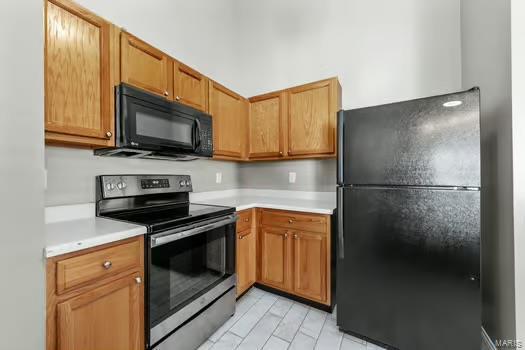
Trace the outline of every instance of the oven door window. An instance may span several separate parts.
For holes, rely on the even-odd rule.
[[[149,274],[150,278],[149,298],[150,302],[150,326],[153,327],[230,276],[234,271],[229,254],[234,254],[231,245],[228,233],[232,230],[231,225],[227,225],[203,233],[188,237],[163,245],[152,248]]]
[[[140,103],[132,103],[130,113],[131,117],[130,124],[131,129],[130,134],[132,140],[142,146],[171,147],[181,149],[193,150],[195,143],[195,122],[194,118],[181,114],[175,114],[169,111],[153,108],[141,100]]]

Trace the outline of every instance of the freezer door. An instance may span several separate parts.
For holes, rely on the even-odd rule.
[[[337,324],[343,330],[403,350],[480,350],[481,309],[480,300],[480,193],[476,191],[453,191],[429,189],[403,189],[375,188],[359,189],[341,188],[344,238],[343,249],[338,249],[337,274]]]
[[[473,89],[469,91],[391,104],[339,112],[338,121],[338,184],[343,185],[410,185],[433,186],[459,186],[480,187],[480,144],[479,89]],[[445,107],[445,103],[459,100],[462,105]]]

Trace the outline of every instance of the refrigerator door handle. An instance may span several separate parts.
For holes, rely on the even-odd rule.
[[[338,186],[337,193],[337,225],[338,243],[337,241],[338,247],[338,255],[340,259],[344,259],[344,230],[343,225],[344,221],[343,212],[344,214],[343,203],[343,188]]]
[[[343,150],[344,144],[344,110],[340,110],[338,113],[337,119],[337,180],[338,184],[344,184],[344,160],[343,156],[344,154]]]

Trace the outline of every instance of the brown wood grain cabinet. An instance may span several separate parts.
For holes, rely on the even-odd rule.
[[[161,51],[127,32],[122,32],[121,37],[121,81],[130,84],[156,94],[169,98],[172,94],[172,89],[171,70],[173,66],[170,58]]]
[[[269,160],[315,158],[325,158],[336,157],[336,115],[341,106],[341,87],[336,77],[315,82],[250,98],[250,110],[248,126],[248,160]]]
[[[330,216],[326,215],[294,212],[280,210],[258,209],[258,228],[257,267],[257,282],[263,285],[283,291],[290,294],[329,306],[331,305],[331,236],[331,229]]]
[[[47,259],[47,309],[46,336],[47,350],[86,350],[101,349],[124,350],[144,350],[144,241],[142,236]]]
[[[182,103],[206,112],[208,111],[208,78],[195,70],[178,61],[174,60],[173,75],[173,81],[174,91],[173,95],[175,101]]]
[[[248,121],[248,159],[260,159],[284,156],[284,135],[283,130],[284,116],[286,112],[285,105],[286,93],[277,92],[251,98],[250,103]]]
[[[244,150],[246,133],[245,129],[247,109],[247,102],[239,95],[214,81],[209,80],[209,112],[212,116],[213,124],[213,135],[214,157],[221,159],[242,159],[245,153]]]
[[[236,227],[237,236],[236,255],[237,288],[237,296],[241,295],[253,285],[256,281],[256,230],[254,217],[255,215],[255,209],[249,209],[237,213],[239,217]]]
[[[275,227],[262,226],[259,231],[260,235],[260,263],[261,269],[260,278],[260,282],[272,287],[287,291],[291,290],[291,249],[290,234],[287,229]]]
[[[115,37],[118,37],[118,29],[108,22],[74,3],[66,0],[50,0],[45,2],[45,44],[44,48],[45,102],[45,138],[47,143],[66,144],[91,147],[114,146],[114,101],[113,86],[118,74],[113,68],[118,57],[118,49],[115,45]]]

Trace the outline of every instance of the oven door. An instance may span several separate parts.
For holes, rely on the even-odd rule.
[[[236,282],[235,269],[235,227],[236,215],[232,215],[213,219],[189,226],[168,231],[151,236],[150,241],[148,276],[148,298],[149,306],[148,313],[150,334],[149,339],[149,345],[154,346],[179,327],[228,291],[235,287]]]
[[[167,153],[187,152],[193,152],[198,145],[199,137],[197,133],[199,128],[198,122],[195,117],[178,110],[174,110],[170,102],[160,97],[150,95],[127,86],[121,86],[118,110],[120,137],[117,137],[121,143],[117,146],[136,148]]]

